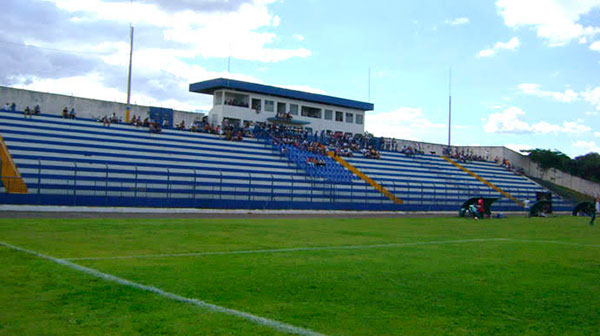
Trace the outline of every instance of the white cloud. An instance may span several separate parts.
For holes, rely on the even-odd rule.
[[[593,105],[597,108],[596,109],[600,111],[600,86],[598,87],[581,92],[581,96],[582,96],[584,100]]]
[[[584,150],[585,151],[584,155],[590,152],[593,152],[600,153],[600,145],[596,144],[596,142],[594,141],[590,141],[578,140],[571,145],[576,148],[580,148]]]
[[[540,89],[541,85],[537,84],[529,83],[524,83],[517,86],[524,94],[528,95],[532,95],[540,97],[550,97],[555,100],[562,102],[573,102],[579,98],[579,94],[571,89],[568,89],[563,92],[545,91]]]
[[[21,38],[26,44],[41,47],[38,58],[44,69],[59,69],[66,64],[71,71],[61,73],[57,70],[46,75],[34,66],[24,70],[6,71],[5,80],[12,86],[28,89],[114,101],[124,101],[129,51],[128,25],[131,19],[136,29],[136,38],[134,42],[132,97],[132,102],[145,105],[161,105],[168,104],[175,109],[193,110],[209,107],[209,99],[203,95],[189,93],[189,83],[220,77],[226,77],[259,83],[259,79],[244,75],[207,70],[200,65],[203,58],[227,58],[231,56],[234,70],[236,59],[270,63],[283,61],[293,58],[311,56],[311,50],[298,46],[280,48],[277,44],[280,40],[277,31],[282,19],[271,11],[269,6],[275,0],[232,0],[228,1],[162,0],[129,1],[125,0],[41,0],[63,23],[59,31],[66,35],[57,42],[47,34],[27,34],[17,29],[11,32],[17,39]],[[82,53],[64,60],[56,65],[56,57],[46,55],[57,49]],[[86,32],[75,33],[83,23],[87,28]],[[114,29],[113,35],[107,36],[107,27]],[[298,43],[303,37],[296,34],[294,42]],[[75,69],[75,60],[84,65]],[[308,91],[322,93],[318,90],[302,87]],[[47,21],[59,19],[48,16]]]
[[[445,21],[446,24],[451,25],[462,25],[467,24],[470,22],[469,18],[465,17],[459,17],[461,18],[450,19]]]
[[[581,16],[589,12],[594,8],[600,5],[600,0],[579,0],[575,1],[563,0],[497,0],[496,6],[506,25],[510,27],[517,28],[522,26],[529,27],[535,30],[538,37],[545,39],[550,46],[560,46],[565,45],[573,40],[579,40],[584,44],[587,40],[600,32],[600,27],[596,26],[584,26],[578,22]]]
[[[600,137],[600,132],[594,132],[594,136],[596,137]]]
[[[391,112],[369,113],[365,121],[365,129],[369,132],[377,136],[400,138],[410,140],[421,140],[426,139],[428,134],[434,133],[438,133],[440,129],[444,129],[448,126],[444,124],[435,123],[427,119],[424,115],[421,108],[402,107]]]
[[[498,42],[491,48],[485,49],[480,51],[477,56],[481,58],[482,57],[489,57],[495,55],[498,51],[503,50],[515,50],[520,46],[520,42],[518,38],[514,37],[507,42]]]
[[[589,48],[594,51],[596,51],[600,52],[600,41],[595,41],[595,42],[591,44]]]
[[[542,121],[531,124],[521,119],[526,114],[523,110],[517,107],[509,107],[503,111],[490,114],[484,122],[483,128],[485,132],[490,133],[513,134],[557,134],[561,133],[572,134],[579,134],[589,132],[591,128],[583,124],[581,120],[573,121],[564,121],[562,125],[552,124],[546,121]]]
[[[304,39],[305,39],[303,35],[299,34],[295,34],[293,35],[294,39],[296,39],[298,41],[304,41]]]
[[[598,110],[600,111],[600,86],[595,88],[590,88],[584,91],[578,92],[571,89],[567,89],[563,92],[557,91],[546,91],[541,89],[541,85],[533,83],[523,83],[517,86],[523,94],[541,97],[549,97],[557,101],[564,102],[572,102],[582,100],[594,106]],[[585,112],[586,115],[597,115],[597,112]]]

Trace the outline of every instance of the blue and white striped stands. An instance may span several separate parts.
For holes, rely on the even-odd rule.
[[[357,157],[346,159],[353,165],[378,182],[404,200],[407,205],[418,204],[424,208],[450,210],[456,210],[470,197],[496,197],[501,198],[494,204],[493,209],[499,211],[519,211],[523,208],[505,197],[498,192],[463,171],[437,156],[423,154],[410,156],[396,152],[382,151],[380,160],[376,160]],[[515,174],[494,163],[484,163],[486,170],[482,172],[482,177],[521,200],[529,199],[534,200],[536,191],[545,191],[545,189],[526,178]],[[573,206],[554,194],[555,209],[567,211]],[[466,165],[469,170],[471,166],[479,167],[476,163]],[[400,195],[409,190],[407,197]],[[496,174],[503,178],[491,178]],[[478,175],[481,170],[474,169]]]
[[[273,151],[272,147],[253,139],[236,142],[221,140],[215,135],[165,129],[161,134],[150,134],[147,129],[120,124],[103,127],[101,123],[90,120],[68,120],[53,116],[36,116],[26,120],[21,113],[0,112],[0,131],[11,154],[29,189],[26,195],[2,194],[2,202],[20,204],[42,204],[183,207],[237,208],[353,209],[382,209],[381,195],[358,179],[342,185],[334,184],[324,179],[311,177],[286,158]]]
[[[169,129],[157,134],[150,134],[147,129],[116,123],[107,128],[94,120],[69,120],[47,115],[24,118],[22,113],[0,111],[0,132],[28,188],[28,194],[0,193],[0,202],[8,204],[181,207],[256,209],[392,210],[457,210],[467,198],[481,196],[500,197],[498,193],[439,157],[428,155],[408,157],[403,154],[383,151],[381,160],[353,157],[346,160],[405,202],[396,204],[359,178],[353,177],[342,167],[328,158],[326,168],[313,171],[299,164],[305,157],[298,154],[298,160],[292,160],[263,140],[249,139],[239,142],[221,140],[215,135],[174,130]],[[531,181],[490,163],[473,163],[466,165],[478,174],[521,199],[528,198],[543,189]],[[498,202],[493,209],[506,210],[522,210],[506,199]]]

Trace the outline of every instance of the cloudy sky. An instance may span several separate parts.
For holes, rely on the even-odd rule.
[[[503,145],[513,148],[537,148],[558,149],[572,156],[600,150],[600,0],[392,1],[236,0],[4,0],[0,17],[0,85],[116,101],[125,101],[126,93],[130,22],[135,26],[134,63],[132,99],[135,103],[195,111],[210,109],[210,97],[188,92],[188,84],[221,76],[315,92],[374,103],[376,109],[366,115],[366,129],[376,135],[443,143],[447,142],[449,67],[452,71],[453,143],[463,145]]]

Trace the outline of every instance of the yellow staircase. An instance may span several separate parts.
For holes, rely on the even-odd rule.
[[[524,206],[523,202],[520,201],[508,193],[504,191],[500,188],[488,181],[482,177],[471,171],[465,167],[451,159],[445,156],[442,156],[443,159],[462,170],[488,186],[493,189],[499,192],[504,196],[510,199],[516,203],[520,206]]]
[[[329,150],[328,155],[350,171],[365,181],[370,185],[377,190],[386,197],[391,200],[396,204],[401,204],[404,202],[398,198],[392,193],[366,175],[355,167],[342,158],[338,156],[336,156],[334,152],[330,151]]]
[[[2,164],[1,167],[1,177],[5,190],[9,193],[22,193],[24,194],[29,193],[27,187],[17,168],[15,163],[10,154],[2,137],[0,135],[0,156]]]

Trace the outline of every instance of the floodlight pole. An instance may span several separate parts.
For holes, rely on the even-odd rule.
[[[451,96],[451,81],[452,75],[451,68],[450,66],[449,73],[449,105],[448,110],[449,108],[448,127],[448,150],[450,150],[451,142],[451,101],[452,103]]]
[[[127,93],[127,103],[126,114],[125,119],[127,123],[129,123],[130,105],[131,87],[132,65],[133,42],[134,34],[134,28],[132,24],[130,27],[130,50],[128,78]]]

